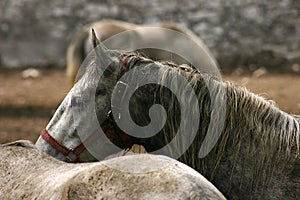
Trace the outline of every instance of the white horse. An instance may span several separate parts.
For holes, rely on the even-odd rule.
[[[143,26],[116,20],[102,20],[86,25],[77,33],[68,47],[66,59],[66,73],[70,87],[72,87],[74,83],[78,70],[84,59],[92,49],[91,44],[90,46],[91,32],[92,27],[95,30],[96,34],[100,36],[100,41],[106,41],[105,45],[110,49],[127,50],[129,45],[130,47],[141,45],[149,47],[154,44],[158,44],[163,47],[172,46],[174,44],[180,44],[181,50],[183,52],[190,52],[189,62],[193,62],[194,65],[201,66],[204,71],[212,71],[217,68],[217,63],[209,50],[202,40],[191,31],[175,23],[167,22]],[[185,59],[176,54],[171,53],[160,49],[148,48],[139,49],[139,52],[154,60],[172,61],[179,64],[188,63]],[[183,41],[184,37],[176,37],[176,34],[168,34],[164,29],[175,31],[192,40],[192,41],[198,45],[189,45],[178,39]],[[123,32],[122,36],[114,37],[113,42],[109,42],[109,38],[120,33]],[[158,27],[163,29],[147,29],[147,27]],[[218,70],[213,72],[218,76]],[[134,42],[135,44],[130,45],[128,44]]]
[[[9,145],[0,148],[0,199],[4,200],[27,199],[29,200],[36,199],[42,200],[47,199],[73,200],[102,199],[163,199],[208,199],[217,199],[221,200],[225,198],[213,185],[197,172],[185,165],[177,161],[164,156],[156,156],[148,154],[129,155],[127,156],[114,158],[100,162],[81,164],[71,164],[59,161],[40,151],[35,148],[22,147]]]
[[[272,103],[259,96],[231,84],[214,79],[208,74],[202,74],[192,68],[183,65],[179,66],[174,64],[155,62],[140,56],[123,54],[117,51],[111,51],[99,45],[93,57],[85,63],[88,67],[61,104],[35,145],[43,151],[63,161],[91,161],[103,158],[120,150],[117,146],[124,148],[128,142],[142,144],[149,153],[170,143],[175,134],[181,119],[180,112],[177,108],[179,98],[175,98],[167,91],[159,86],[151,84],[144,87],[133,95],[130,102],[131,115],[134,121],[143,126],[155,119],[151,113],[147,115],[149,109],[153,104],[160,103],[165,106],[169,113],[166,125],[156,136],[148,138],[136,138],[121,132],[110,123],[110,118],[111,100],[115,102],[124,100],[121,98],[117,99],[111,98],[115,85],[122,94],[126,95],[126,88],[139,82],[132,78],[145,77],[155,80],[159,83],[171,82],[175,88],[178,80],[178,74],[185,77],[189,84],[195,91],[198,102],[199,113],[192,111],[188,113],[193,119],[200,115],[199,128],[191,145],[179,160],[192,167],[209,179],[228,199],[298,199],[300,194],[299,127],[299,119],[280,110]],[[208,137],[217,143],[210,153],[204,158],[199,158],[198,153],[202,143]],[[225,110],[224,127],[218,125],[222,118],[215,104],[222,101],[227,100],[223,105]],[[118,81],[128,69],[136,70],[131,78]],[[192,93],[188,92],[182,105],[192,105],[188,98]],[[106,126],[104,134],[99,133],[100,128],[99,124]],[[94,38],[93,43],[95,47],[99,42]],[[220,132],[219,139],[214,136],[216,132]],[[214,134],[206,136],[207,130]],[[184,124],[189,124],[186,120],[182,118]],[[184,85],[178,85],[180,91]],[[137,77],[139,69],[142,74]],[[210,121],[214,124],[211,128]],[[186,135],[192,134],[187,131]]]

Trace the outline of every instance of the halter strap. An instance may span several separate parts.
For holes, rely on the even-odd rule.
[[[72,163],[76,163],[81,162],[79,158],[80,154],[86,149],[85,145],[89,145],[90,144],[97,139],[97,132],[96,132],[92,134],[88,137],[81,143],[76,147],[74,149],[70,148],[68,148],[65,146],[59,141],[52,137],[46,129],[43,129],[41,133],[41,137],[49,144],[54,148],[61,153]]]
[[[123,76],[126,71],[126,67],[128,63],[130,57],[134,56],[132,55],[127,55],[129,56],[125,56],[121,58],[122,64],[121,68],[120,69],[120,73],[117,78],[118,81],[121,77],[122,76]]]

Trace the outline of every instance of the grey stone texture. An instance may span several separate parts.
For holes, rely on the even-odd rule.
[[[163,21],[172,21],[177,22],[192,30],[203,39],[219,62],[221,67],[230,67],[255,65],[270,68],[278,68],[300,62],[300,0],[213,0],[209,1],[203,0],[103,0],[53,0],[49,1],[43,0],[0,0],[0,58],[1,66],[10,67],[39,66],[59,65],[64,66],[66,49],[73,36],[84,24],[103,19],[117,19],[140,24],[148,24]]]

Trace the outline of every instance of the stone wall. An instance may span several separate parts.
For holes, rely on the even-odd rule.
[[[46,66],[52,64],[64,66],[66,48],[72,37],[83,25],[90,22],[107,18],[119,19],[135,23],[151,23],[161,21],[175,21],[191,29],[204,40],[218,60],[221,66],[228,66],[233,67],[241,65],[247,66],[253,65],[278,68],[282,66],[300,62],[300,0],[215,0],[211,1],[201,0],[102,0],[57,0],[53,1],[39,0],[1,0],[0,5],[0,58],[1,66],[12,67],[37,66]]]

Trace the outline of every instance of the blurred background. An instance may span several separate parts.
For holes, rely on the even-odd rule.
[[[104,19],[116,19],[139,24],[149,24],[164,21],[176,22],[194,31],[207,45],[217,60],[225,80],[235,81],[239,85],[245,86],[251,90],[275,101],[286,112],[300,114],[300,82],[299,78],[300,70],[300,0],[294,0],[229,0],[225,1],[221,0],[208,1],[202,0],[72,0],[57,0],[53,1],[39,0],[0,0],[0,143],[21,138],[35,140],[42,128],[46,125],[54,111],[67,92],[67,83],[64,73],[66,49],[73,37],[85,24]]]
[[[229,0],[225,1],[219,0],[210,1],[200,0],[122,0],[57,0],[53,1],[39,0],[1,0],[0,5],[0,39],[1,43],[0,50],[1,65],[7,67],[34,66],[41,66],[52,64],[64,66],[66,47],[76,32],[85,24],[102,19],[117,19],[140,24],[149,24],[162,21],[170,21],[177,22],[193,31],[202,38],[211,50],[223,68],[233,68],[241,66],[256,68],[254,65],[277,69],[282,67],[300,62],[300,2],[296,0],[274,0],[270,1],[264,0]]]

